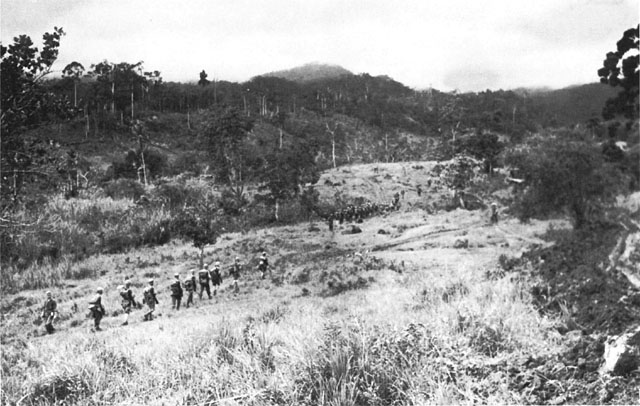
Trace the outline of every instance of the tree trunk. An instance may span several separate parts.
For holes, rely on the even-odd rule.
[[[204,267],[204,245],[200,247],[199,256],[199,269],[203,269]]]
[[[144,185],[147,186],[147,181],[146,166],[144,158],[144,153],[142,150],[141,152],[142,167],[143,173]]]
[[[585,208],[583,204],[578,202],[572,204],[572,210],[574,214],[575,222],[575,229],[579,229],[583,228],[587,221],[586,216]]]
[[[85,139],[88,139],[88,137],[90,130],[90,120],[88,112],[88,110],[85,105],[85,117],[86,121],[85,132]]]
[[[77,83],[78,82],[74,81],[74,107],[77,107]]]
[[[387,164],[389,162],[388,145],[388,135],[389,134],[385,133],[385,156]]]
[[[335,137],[336,136],[332,137],[332,158],[333,168],[336,169],[336,161],[335,144]]]

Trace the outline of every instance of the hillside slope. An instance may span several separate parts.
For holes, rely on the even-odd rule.
[[[547,247],[542,235],[550,228],[561,230],[569,226],[566,221],[533,221],[526,225],[506,217],[497,225],[489,224],[487,210],[428,211],[421,209],[447,198],[448,192],[434,182],[421,197],[410,188],[418,181],[423,185],[434,162],[418,162],[407,164],[362,165],[326,172],[321,180],[321,198],[331,198],[337,190],[350,199],[366,196],[383,201],[402,188],[407,188],[400,211],[370,217],[359,223],[338,224],[333,233],[322,223],[299,224],[225,235],[215,246],[206,249],[206,261],[221,261],[225,270],[223,285],[213,300],[195,298],[194,308],[171,310],[168,287],[174,273],[184,276],[197,264],[197,249],[178,241],[164,246],[90,258],[77,266],[93,270],[88,279],[69,280],[52,291],[59,302],[61,316],[54,336],[46,336],[36,318],[44,291],[28,291],[2,297],[2,403],[67,401],[72,403],[167,404],[247,403],[254,404],[318,404],[324,398],[412,404],[487,403],[600,403],[602,390],[611,391],[612,385],[597,374],[602,335],[560,334],[569,322],[553,313],[540,314],[534,306],[529,283],[521,275],[504,269],[505,258],[518,257],[530,246]],[[154,321],[142,322],[142,311],[134,311],[129,326],[120,326],[123,317],[117,288],[126,276],[132,279],[138,301],[147,278],[155,278],[160,304]],[[85,319],[86,305],[96,286],[104,287],[108,315],[103,322],[105,332],[90,332],[91,320]],[[633,403],[635,394],[633,381],[617,379],[611,402]],[[246,266],[236,296],[226,270],[237,254]],[[267,251],[272,268],[266,281],[255,270],[260,252]],[[352,234],[354,225],[362,232]]]
[[[303,83],[326,79],[338,78],[345,75],[353,75],[353,73],[343,67],[336,65],[317,63],[309,63],[304,65],[284,70],[272,72],[261,75],[261,76],[272,77],[276,77],[300,83]]]

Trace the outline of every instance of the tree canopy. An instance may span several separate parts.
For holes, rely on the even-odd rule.
[[[606,119],[612,119],[616,114],[621,114],[630,119],[638,117],[639,103],[638,104],[639,90],[639,55],[638,55],[640,32],[640,25],[624,32],[622,37],[617,43],[617,50],[613,52],[608,52],[602,66],[598,71],[601,83],[608,84],[614,87],[621,87],[622,89],[617,97],[608,100],[603,111],[603,117]]]
[[[0,116],[1,145],[2,201],[2,208],[13,207],[20,200],[22,191],[26,185],[39,181],[40,185],[49,187],[56,184],[52,178],[56,174],[57,166],[64,164],[64,154],[56,157],[56,144],[44,139],[23,136],[26,131],[51,122],[71,117],[75,111],[68,98],[49,92],[43,83],[57,57],[61,37],[65,34],[62,28],[55,27],[53,32],[43,34],[43,48],[39,50],[28,35],[24,35],[14,38],[14,43],[6,47],[1,45],[1,100],[2,112]]]
[[[544,216],[567,209],[571,214],[576,228],[579,229],[598,219],[604,208],[615,200],[615,195],[624,187],[620,179],[620,174],[614,165],[606,162],[599,148],[585,143],[551,139],[530,150],[523,150],[510,154],[507,158],[507,163],[514,167],[524,179],[526,188],[518,193],[516,211],[521,220]]]

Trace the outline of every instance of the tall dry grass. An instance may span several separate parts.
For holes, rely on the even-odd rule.
[[[206,302],[193,309],[177,312],[162,308],[162,317],[150,323],[135,323],[127,327],[116,327],[114,319],[103,334],[87,333],[88,321],[79,321],[79,327],[50,337],[41,337],[27,344],[13,343],[2,353],[2,403],[51,404],[64,401],[75,404],[202,404],[308,405],[526,403],[526,397],[509,382],[509,367],[530,355],[551,354],[562,346],[553,329],[554,320],[540,317],[531,304],[527,283],[509,273],[496,280],[485,279],[489,273],[461,263],[447,269],[410,267],[399,273],[383,265],[367,271],[376,280],[365,288],[327,297],[296,295],[301,283],[320,291],[317,279],[276,288],[248,280],[245,290],[253,283],[251,293],[233,299],[227,291],[214,303]],[[339,268],[340,263],[327,260],[324,265]],[[115,302],[118,296],[112,292],[108,300]]]

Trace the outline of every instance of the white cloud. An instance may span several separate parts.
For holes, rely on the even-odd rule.
[[[44,1],[2,0],[2,42],[14,35],[27,33],[36,41],[55,25],[64,27],[67,35],[62,41],[59,66],[77,60],[86,66],[103,60],[136,62],[143,59],[146,68],[160,70],[166,80],[183,81],[196,79],[203,68],[220,79],[242,81],[255,75],[315,61],[339,64],[357,73],[386,74],[412,87],[433,86],[440,89],[481,90],[487,86],[507,88],[525,85],[565,86],[570,84],[597,81],[595,71],[606,53],[612,49],[624,30],[638,23],[638,3],[630,0],[541,0],[534,2],[521,0],[449,1],[325,0],[217,1],[198,0],[186,2],[168,0],[104,1],[59,0],[55,2]]]

